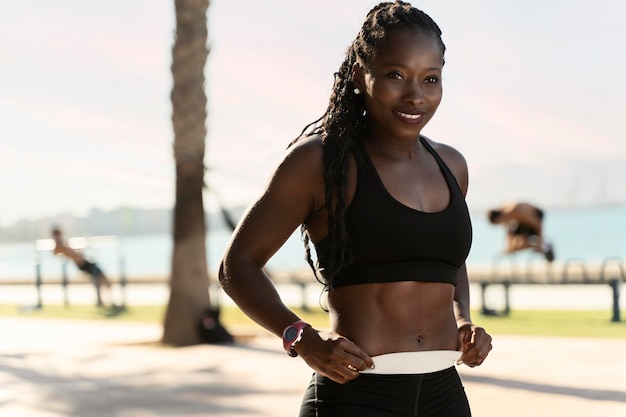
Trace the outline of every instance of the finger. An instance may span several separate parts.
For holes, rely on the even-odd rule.
[[[327,377],[338,383],[343,384],[358,377],[359,376],[359,372],[352,364],[350,369],[346,364],[336,361],[326,362],[322,366],[318,366],[314,368],[318,373]]]
[[[492,349],[492,339],[490,335],[483,331],[478,334],[475,345],[479,356],[484,359],[487,355]]]
[[[477,366],[483,363],[489,353],[492,349],[492,346],[490,340],[485,340],[484,343],[477,345],[473,345],[464,351],[460,359],[462,362],[471,367]]]
[[[363,366],[357,366],[358,369],[362,371],[366,369],[374,369],[375,367],[375,365],[373,360],[368,354],[367,357],[365,359],[361,359],[362,365]]]
[[[347,376],[342,373],[343,372],[336,371],[334,372],[328,372],[326,373],[322,372],[323,375],[329,378],[335,382],[340,384],[344,384],[354,379],[358,376],[357,372],[356,375],[352,376]]]
[[[477,327],[471,331],[471,336],[469,346],[469,348],[476,347],[479,351],[483,352],[485,347],[489,345],[491,341],[491,336],[486,333],[483,328]]]
[[[462,355],[460,359],[465,363],[469,365],[474,363],[480,355],[479,356],[479,351],[476,346],[476,345],[468,343],[463,351]]]
[[[361,349],[356,345],[345,338],[344,340],[337,340],[333,343],[333,347],[327,353],[322,362],[317,362],[317,367],[327,376],[335,381],[342,383],[354,379],[359,376],[359,371],[367,368],[366,360],[372,361],[370,357]],[[365,356],[364,359],[358,356],[359,353]]]
[[[348,341],[349,342],[344,348],[347,355],[344,359],[344,364],[351,365],[359,370],[363,370],[374,367],[374,362],[370,355],[357,345],[352,342]]]
[[[466,351],[465,350],[457,362],[457,364],[464,364],[470,367],[474,367],[472,358],[468,355]]]
[[[345,383],[352,380],[356,379],[359,375],[359,370],[355,366],[350,364],[345,364],[347,365],[342,364],[335,372],[337,376],[336,381],[340,383]]]
[[[357,372],[365,370],[369,368],[373,368],[374,364],[372,359],[368,355],[369,362],[357,356],[352,355],[348,353],[341,361],[343,366],[344,366],[350,370]]]

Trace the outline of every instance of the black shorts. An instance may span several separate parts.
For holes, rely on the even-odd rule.
[[[83,271],[90,275],[94,284],[98,284],[103,274],[102,270],[98,266],[97,264],[88,261],[83,261],[85,262],[77,267],[82,271]]]
[[[510,228],[510,232],[512,235],[519,236],[527,236],[525,237],[533,236],[537,236],[538,234],[535,228],[531,227],[531,226],[515,224],[515,225]]]
[[[303,399],[299,417],[471,417],[469,404],[461,381],[455,366],[441,371],[423,374],[394,375],[372,374],[362,374],[356,379],[345,384],[339,384],[327,378],[314,373]]]

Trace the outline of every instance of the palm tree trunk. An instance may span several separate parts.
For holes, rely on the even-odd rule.
[[[174,210],[172,267],[170,281],[170,297],[164,321],[163,343],[178,346],[183,346],[201,343],[197,325],[203,313],[211,307],[208,289],[209,282],[206,252],[206,225],[202,194],[204,185],[204,163],[207,109],[207,100],[204,88],[204,69],[208,55],[207,40],[207,12],[210,0],[175,0],[176,20],[176,37],[173,49],[173,60],[172,65],[173,85],[171,97],[173,111],[172,116],[174,135],[174,152],[176,176],[176,198]]]

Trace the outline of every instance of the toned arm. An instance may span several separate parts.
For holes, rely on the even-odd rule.
[[[248,209],[229,242],[220,266],[219,279],[225,291],[250,318],[277,336],[281,336],[283,329],[299,318],[287,308],[281,300],[278,293],[269,279],[262,271],[263,266],[285,242],[289,237],[319,206],[320,191],[323,187],[322,176],[322,154],[320,141],[308,141],[307,143],[296,145],[291,149],[275,172],[262,196]]]
[[[470,312],[469,279],[465,263],[458,271],[454,297],[454,311],[457,324],[459,330],[458,335],[458,341],[459,349],[463,351],[461,361],[471,367],[480,365],[485,359],[492,348],[492,337],[482,328],[472,323]],[[446,145],[439,145],[438,150],[448,166],[455,176],[464,195],[467,194],[469,179],[467,164],[463,156],[455,149]]]

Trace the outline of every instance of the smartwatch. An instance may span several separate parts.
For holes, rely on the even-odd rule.
[[[293,323],[287,327],[285,329],[282,336],[283,342],[283,347],[285,351],[290,357],[295,357],[299,355],[294,348],[297,343],[301,340],[303,335],[304,329],[311,326],[307,323],[301,320]]]

